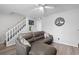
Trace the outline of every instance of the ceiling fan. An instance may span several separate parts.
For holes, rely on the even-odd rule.
[[[36,4],[36,8],[32,10],[37,11],[35,10],[40,11],[44,14],[45,12],[45,10],[50,9],[54,9],[54,6],[50,6],[49,4]]]

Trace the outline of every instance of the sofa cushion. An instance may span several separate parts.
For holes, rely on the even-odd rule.
[[[55,48],[49,45],[42,43],[40,42],[42,41],[36,41],[38,42],[34,42],[32,45],[31,49],[29,53],[31,55],[56,55],[57,51]]]
[[[44,35],[39,35],[41,36],[34,37],[34,41],[35,41],[39,40],[44,39]]]
[[[38,32],[34,32],[33,35],[35,37],[42,35],[44,35],[44,31],[40,31]]]
[[[31,32],[27,33],[24,33],[20,35],[27,40],[33,37],[33,33]]]
[[[31,38],[27,40],[30,44],[31,43],[34,42],[34,38]]]
[[[27,40],[33,37],[33,36],[32,32],[28,32],[30,33],[25,34],[27,33],[23,33],[26,35],[22,36]]]
[[[31,43],[32,43],[38,40],[44,39],[44,35],[40,35],[42,36],[34,37],[33,38],[26,40]]]
[[[16,43],[16,54],[19,55],[23,55],[28,54],[31,48],[30,46],[26,45],[25,45],[22,43],[21,42],[19,39],[20,38],[17,38]]]

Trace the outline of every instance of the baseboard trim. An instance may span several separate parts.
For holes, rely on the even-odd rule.
[[[62,44],[74,47],[77,47],[78,49],[78,45],[76,44],[72,45],[74,44],[63,43],[64,42],[59,42],[53,41],[56,43]]]

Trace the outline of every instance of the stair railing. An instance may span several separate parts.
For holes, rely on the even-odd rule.
[[[8,27],[8,31],[6,33],[6,46],[14,45],[16,43],[14,42],[15,43],[10,43],[11,40],[14,40],[15,41],[17,36],[26,25],[26,19],[22,20],[16,24],[16,25],[9,28]]]

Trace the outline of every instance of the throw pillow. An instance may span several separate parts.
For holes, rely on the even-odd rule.
[[[31,47],[31,45],[28,41],[23,38],[20,40],[22,44],[27,45],[30,47]]]
[[[53,36],[48,33],[45,33],[44,37],[45,36],[44,42],[48,44],[51,44],[53,40]]]
[[[49,33],[44,33],[44,37],[47,38],[45,37],[49,37]]]

